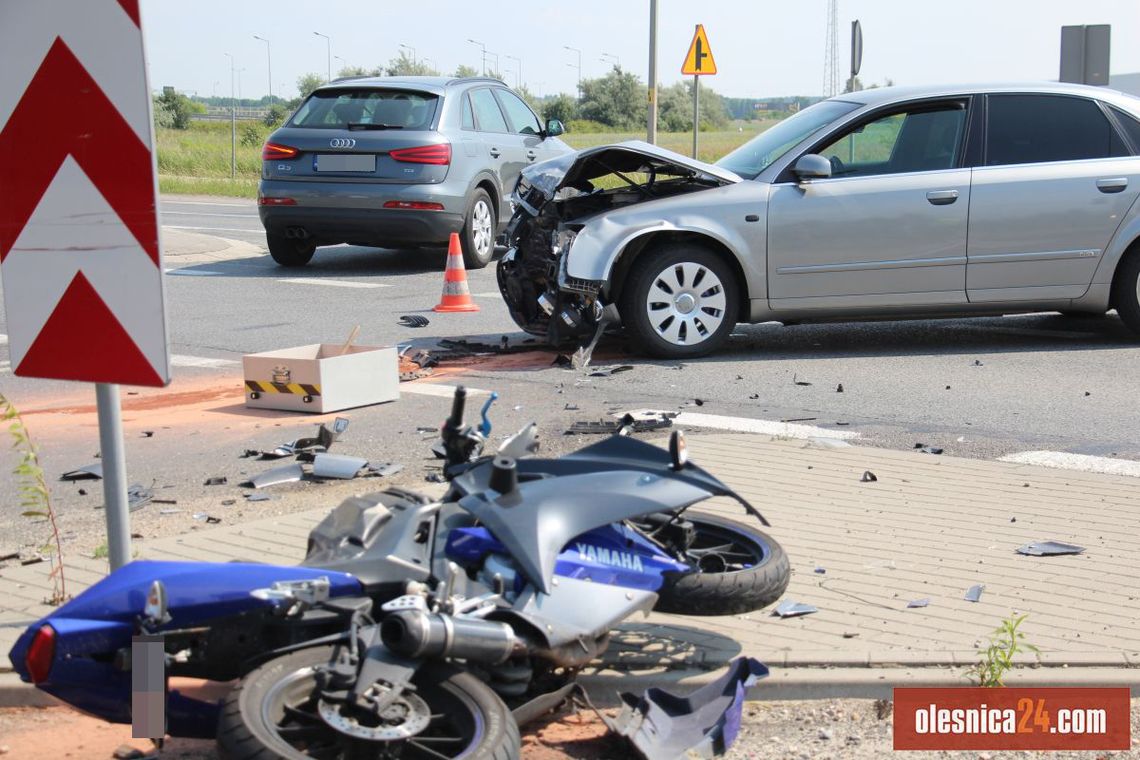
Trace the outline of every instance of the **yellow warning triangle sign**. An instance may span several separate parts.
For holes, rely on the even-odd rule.
[[[717,69],[707,35],[702,24],[698,24],[692,41],[681,71],[682,75],[716,75]]]

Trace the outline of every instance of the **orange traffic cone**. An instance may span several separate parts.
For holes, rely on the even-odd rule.
[[[453,232],[450,236],[447,263],[445,271],[444,284],[440,303],[434,307],[433,312],[479,312],[479,306],[473,302],[469,290],[461,249],[459,235]]]

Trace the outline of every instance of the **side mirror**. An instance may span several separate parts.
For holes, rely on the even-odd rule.
[[[545,137],[556,137],[565,133],[565,128],[562,122],[557,119],[550,119],[546,122],[545,133]]]
[[[832,173],[830,160],[818,154],[805,154],[798,159],[792,169],[800,181],[809,181],[815,179],[830,178]]]

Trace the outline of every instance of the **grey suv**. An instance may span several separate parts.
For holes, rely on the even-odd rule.
[[[460,232],[467,268],[482,268],[491,260],[498,231],[511,215],[510,195],[522,167],[572,150],[557,137],[564,129],[556,119],[543,124],[523,100],[496,78],[372,77],[337,80],[312,92],[285,125],[271,134],[264,147],[258,203],[270,254],[280,266],[300,267],[310,262],[317,246],[345,243],[383,247],[433,246],[446,243],[451,232]]]

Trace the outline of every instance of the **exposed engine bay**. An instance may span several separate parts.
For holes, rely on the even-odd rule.
[[[527,333],[544,337],[550,345],[598,339],[607,326],[616,325],[620,317],[612,306],[610,283],[600,280],[585,280],[569,276],[566,263],[577,236],[605,213],[625,207],[712,188],[740,180],[732,175],[637,140],[620,144],[587,149],[528,167],[521,174],[512,199],[517,208],[506,230],[508,252],[499,263],[497,273],[498,285],[514,321]]]

